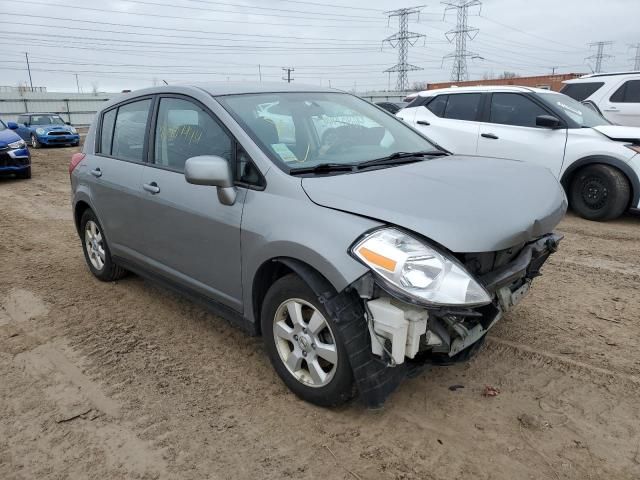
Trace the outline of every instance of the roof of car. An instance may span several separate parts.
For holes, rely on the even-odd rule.
[[[640,76],[640,71],[627,71],[625,72],[618,72],[600,73],[590,74],[584,75],[578,78],[562,81],[566,84],[571,83],[579,83],[583,82],[588,81],[595,78],[612,77],[621,76]]]
[[[480,86],[458,87],[454,86],[447,88],[428,90],[419,92],[419,96],[433,96],[437,94],[450,93],[456,93],[485,92],[489,91],[494,92],[496,91],[511,92],[545,93],[550,91],[549,90],[537,88],[520,86],[486,85]]]
[[[26,112],[19,115],[29,116],[38,115],[55,115],[59,116],[59,114],[58,113],[50,112]]]

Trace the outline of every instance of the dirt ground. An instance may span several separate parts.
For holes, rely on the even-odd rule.
[[[133,275],[111,285],[99,282],[88,273],[71,219],[67,166],[74,148],[35,150],[32,180],[0,180],[0,479],[352,479],[640,479],[640,215],[631,215],[607,224],[591,223],[568,215],[559,228],[567,236],[528,298],[494,328],[480,354],[468,364],[433,369],[403,384],[381,411],[368,411],[355,402],[334,411],[303,403],[287,390],[269,365],[259,338],[252,338],[191,303]],[[498,396],[482,396],[486,385],[500,389]]]

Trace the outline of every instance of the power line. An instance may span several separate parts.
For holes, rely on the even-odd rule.
[[[140,16],[147,18],[151,17],[158,18],[164,18],[173,20],[177,19],[193,21],[211,22],[218,23],[233,23],[247,25],[268,25],[286,27],[316,27],[321,26],[327,28],[345,28],[344,24],[339,25],[321,24],[308,24],[274,23],[261,21],[255,22],[251,22],[244,20],[232,20],[224,18],[208,18],[188,17],[173,15],[164,15],[156,13],[128,12],[114,12],[113,10],[94,8],[83,6],[74,6],[74,10],[81,10],[99,12],[113,14],[122,14]],[[40,5],[50,7],[66,8],[67,5],[48,2],[40,2],[33,0],[30,4]],[[351,24],[348,28],[372,28],[372,25],[355,25]]]
[[[468,26],[468,14],[471,7],[479,6],[481,9],[482,3],[480,0],[457,0],[448,2],[441,2],[446,6],[445,11],[445,15],[450,10],[457,10],[457,19],[456,26],[445,34],[446,38],[451,42],[455,39],[456,48],[454,52],[447,55],[442,59],[453,58],[453,62],[450,79],[453,81],[461,81],[468,80],[467,58],[479,58],[479,55],[468,51],[466,45],[467,39],[472,40],[477,36],[479,29]]]
[[[404,91],[408,90],[408,81],[407,72],[410,71],[422,70],[422,68],[412,65],[408,63],[408,50],[410,45],[413,46],[419,38],[424,38],[425,35],[408,31],[408,21],[410,16],[416,14],[419,16],[421,9],[425,5],[399,9],[386,12],[389,20],[397,15],[399,23],[399,31],[383,40],[383,45],[386,41],[394,48],[398,47],[398,61],[396,65],[385,70],[384,73],[397,72],[396,91]]]
[[[601,73],[603,61],[609,59],[614,58],[612,55],[606,54],[604,52],[605,47],[613,44],[615,42],[609,41],[599,41],[597,42],[593,42],[588,44],[590,48],[594,46],[598,48],[597,49],[596,53],[590,56],[585,58],[586,61],[595,60],[595,66],[593,69],[594,73]]]

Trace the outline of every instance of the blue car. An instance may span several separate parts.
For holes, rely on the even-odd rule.
[[[18,127],[16,123],[12,122],[5,123],[0,120],[0,175],[13,174],[22,178],[31,178],[31,160],[30,153],[25,142],[15,131]]]
[[[79,144],[80,138],[75,128],[63,120],[59,115],[51,113],[27,113],[19,116],[17,132],[23,140],[30,143],[33,148],[39,148],[46,145],[69,145],[76,146]]]

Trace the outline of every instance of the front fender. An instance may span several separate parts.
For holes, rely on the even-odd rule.
[[[247,194],[242,221],[241,241],[242,247],[242,266],[243,300],[244,305],[252,305],[254,296],[253,285],[257,272],[265,263],[281,258],[293,259],[309,266],[327,280],[338,293],[369,270],[349,255],[348,250],[352,243],[363,233],[382,224],[377,221],[315,205],[304,195],[294,200],[288,197],[275,195],[250,190]],[[245,309],[246,318],[254,323],[255,317],[252,309]]]

